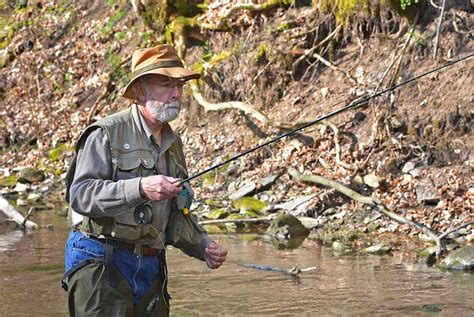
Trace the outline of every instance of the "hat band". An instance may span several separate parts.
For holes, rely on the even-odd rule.
[[[140,69],[133,72],[132,73],[132,78],[135,78],[140,75],[151,70],[159,68],[177,67],[181,67],[184,68],[183,64],[179,61],[165,61],[161,62],[152,64]]]

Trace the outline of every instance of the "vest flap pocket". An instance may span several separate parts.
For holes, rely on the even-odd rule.
[[[147,169],[151,169],[154,167],[155,163],[153,156],[149,152],[145,151],[135,151],[130,153],[122,153],[114,158],[113,160],[116,166],[121,170],[128,171],[136,169],[140,166],[142,166]]]

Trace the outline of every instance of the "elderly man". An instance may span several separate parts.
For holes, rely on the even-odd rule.
[[[168,45],[160,45],[155,47],[134,52],[132,60],[132,74],[130,83],[124,88],[122,96],[136,101],[131,108],[102,119],[90,126],[82,133],[76,146],[76,155],[68,172],[67,180],[68,184],[67,199],[70,203],[73,223],[73,229],[66,244],[66,273],[62,286],[69,291],[69,312],[73,316],[169,316],[169,296],[167,292],[167,274],[165,256],[166,245],[172,245],[179,248],[189,255],[204,261],[210,269],[217,269],[226,259],[227,249],[211,240],[204,230],[186,210],[178,210],[177,197],[183,188],[178,181],[188,176],[180,139],[172,130],[168,123],[179,116],[183,85],[186,81],[199,78],[199,74],[185,69],[174,48]],[[188,185],[184,184],[188,193],[193,193]]]

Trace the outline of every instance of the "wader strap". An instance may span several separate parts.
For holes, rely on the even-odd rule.
[[[168,292],[167,288],[168,284],[168,275],[166,259],[165,249],[162,249],[158,256],[162,269],[160,270],[160,274],[159,278],[160,278],[163,284],[163,294],[164,298],[168,301],[172,298],[171,297]]]
[[[97,263],[102,261],[95,259],[90,258],[92,259],[86,259],[79,262],[77,264],[67,271],[65,273],[63,276],[63,278],[61,281],[61,287],[66,291],[68,291],[68,287],[67,282],[68,278],[76,272],[76,271],[85,266],[92,263]]]
[[[112,244],[108,243],[107,239],[104,244],[105,252],[105,265],[107,273],[107,278],[110,286],[114,288],[115,286],[116,288],[116,281],[113,274],[114,269],[114,265],[113,258],[114,248]]]

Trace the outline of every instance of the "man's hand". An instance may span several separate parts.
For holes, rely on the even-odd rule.
[[[182,187],[178,186],[179,178],[170,177],[161,175],[155,175],[151,176],[142,178],[140,184],[141,188],[148,199],[152,201],[163,201],[163,200],[175,197],[182,189]]]
[[[209,243],[204,252],[204,258],[206,263],[208,267],[212,269],[216,269],[220,267],[222,263],[226,261],[226,257],[228,252],[223,246],[214,242],[210,242],[212,243]]]

